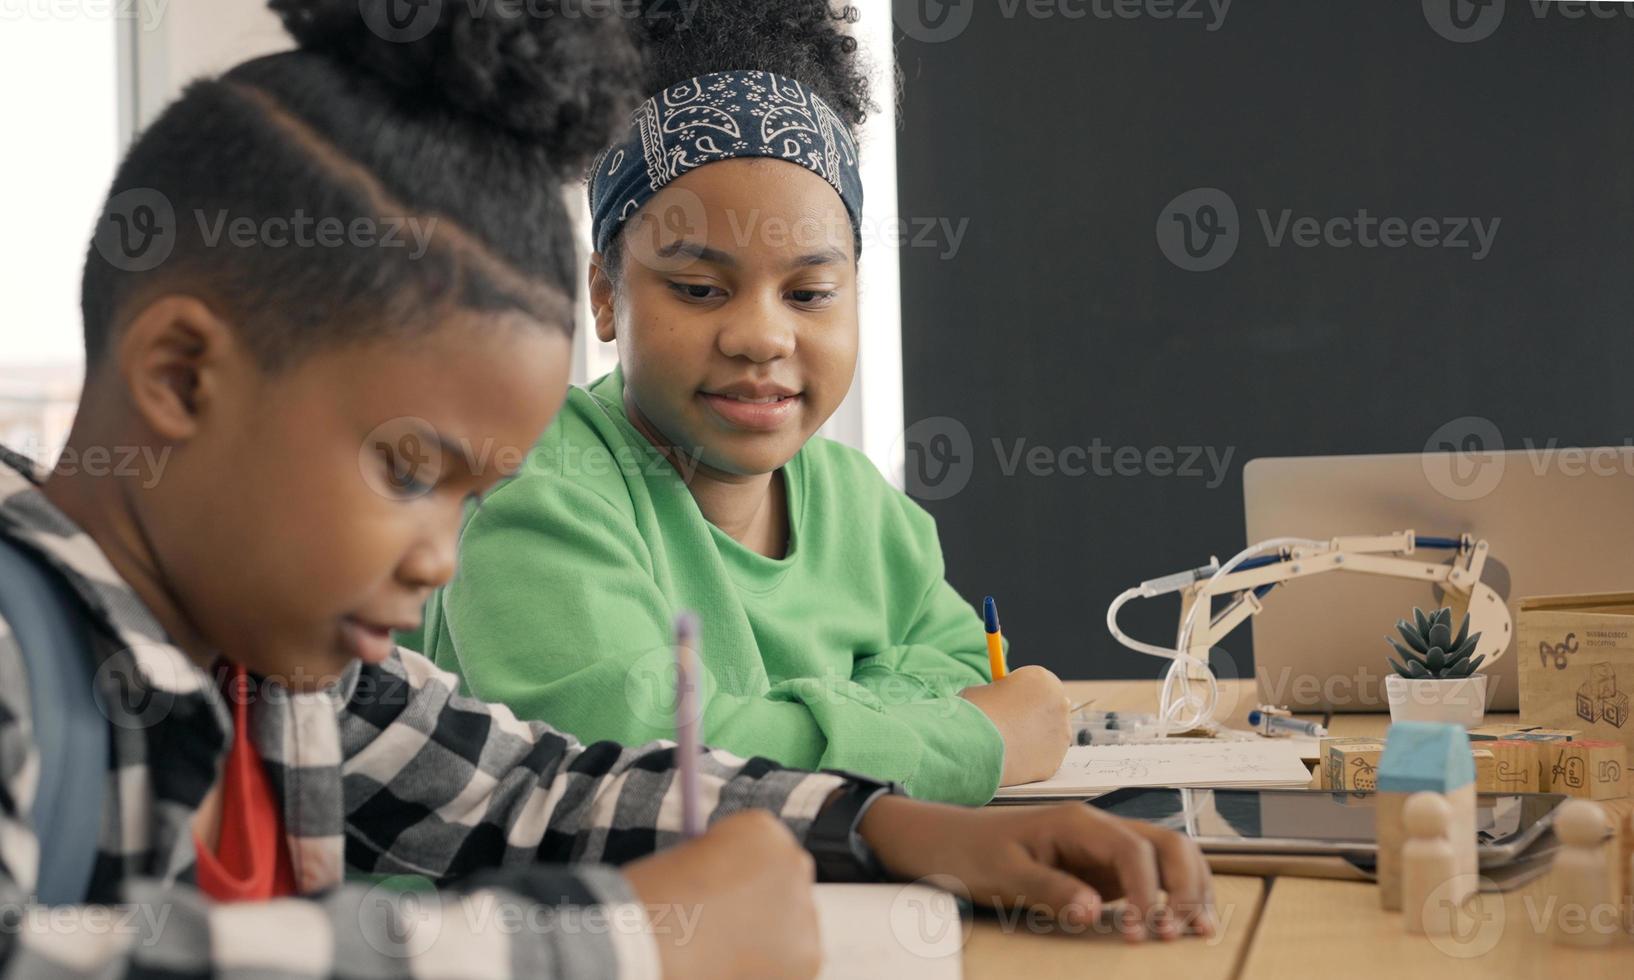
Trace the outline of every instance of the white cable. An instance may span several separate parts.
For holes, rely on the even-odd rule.
[[[1157,646],[1134,639],[1121,631],[1117,624],[1117,617],[1121,607],[1133,599],[1148,597],[1139,586],[1128,590],[1121,594],[1114,600],[1107,613],[1107,626],[1113,637],[1123,645],[1138,652],[1174,660],[1180,653],[1176,650]]]
[[[1165,648],[1134,639],[1123,632],[1117,625],[1117,614],[1131,599],[1151,597],[1160,593],[1147,588],[1137,587],[1128,590],[1118,596],[1109,607],[1107,621],[1109,631],[1122,645],[1139,652],[1172,660],[1165,676],[1159,702],[1159,737],[1166,735],[1170,727],[1183,731],[1208,723],[1218,699],[1217,682],[1206,664],[1178,649]],[[1192,700],[1186,669],[1191,663],[1200,663],[1208,689],[1207,697],[1189,717],[1179,713]],[[1175,696],[1177,678],[1180,690],[1178,701]]]
[[[1159,709],[1160,735],[1165,734],[1170,726],[1182,731],[1210,723],[1218,703],[1218,681],[1207,662],[1186,652],[1201,610],[1211,607],[1209,589],[1205,586],[1202,596],[1194,603],[1183,623],[1176,648],[1161,647],[1136,640],[1123,632],[1117,625],[1117,613],[1131,600],[1138,597],[1150,597],[1185,588],[1212,570],[1207,580],[1210,585],[1233,571],[1244,562],[1267,552],[1299,547],[1314,548],[1326,547],[1327,542],[1288,537],[1260,542],[1240,552],[1224,564],[1212,569],[1208,567],[1158,580],[1127,590],[1116,598],[1108,609],[1107,624],[1112,636],[1121,644],[1135,651],[1172,660],[1160,689]],[[1201,701],[1191,692],[1191,681],[1201,680],[1207,687]],[[1201,669],[1201,676],[1193,678],[1188,671],[1193,664]]]

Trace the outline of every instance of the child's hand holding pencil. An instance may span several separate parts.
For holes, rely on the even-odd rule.
[[[981,709],[995,725],[1003,738],[1005,751],[1001,785],[1012,785],[1046,779],[1056,773],[1072,740],[1069,715],[1070,701],[1060,680],[1049,670],[1036,666],[1024,666],[993,682],[965,689],[960,695]]]

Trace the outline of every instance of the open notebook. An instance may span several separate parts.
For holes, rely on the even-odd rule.
[[[1310,775],[1298,746],[1280,740],[1230,741],[1207,739],[1173,739],[1159,742],[1097,746],[1075,746],[1069,749],[1060,769],[1051,779],[999,789],[995,800],[1021,800],[1039,797],[1073,797],[1094,795],[1121,788],[1161,786],[1184,787],[1301,788],[1310,784]]]
[[[961,980],[964,927],[957,904],[951,894],[921,885],[818,885],[815,891],[825,961],[818,980]]]

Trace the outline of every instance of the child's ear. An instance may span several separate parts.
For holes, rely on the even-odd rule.
[[[202,300],[186,295],[164,295],[145,306],[120,331],[116,362],[134,407],[148,427],[163,439],[184,440],[196,434],[201,414],[220,396],[230,360],[237,350],[236,338],[229,324],[214,314]]]
[[[617,287],[606,267],[604,258],[599,252],[591,256],[588,274],[590,300],[596,336],[603,343],[613,342],[616,338],[615,319],[615,303]]]

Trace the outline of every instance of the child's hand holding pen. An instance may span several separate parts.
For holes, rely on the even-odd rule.
[[[625,866],[623,873],[649,915],[665,913],[670,928],[655,931],[663,976],[669,980],[802,980],[815,976],[821,966],[822,948],[813,889],[814,861],[792,832],[770,811],[746,810],[720,819],[696,838]]]
[[[1051,671],[1037,666],[1025,666],[1010,672],[1003,678],[988,684],[965,689],[960,695],[984,712],[998,729],[1004,741],[1005,752],[1001,785],[1011,785],[1049,778],[1059,769],[1072,737],[1069,721],[1069,702],[1062,683]]]
[[[1005,751],[1000,783],[1007,786],[1050,778],[1059,768],[1072,738],[1069,719],[1071,703],[1060,680],[1049,670],[1031,665],[1012,673],[1008,671],[995,599],[989,595],[984,601],[983,616],[993,683],[966,688],[960,695],[978,707],[991,720],[1003,738]]]

